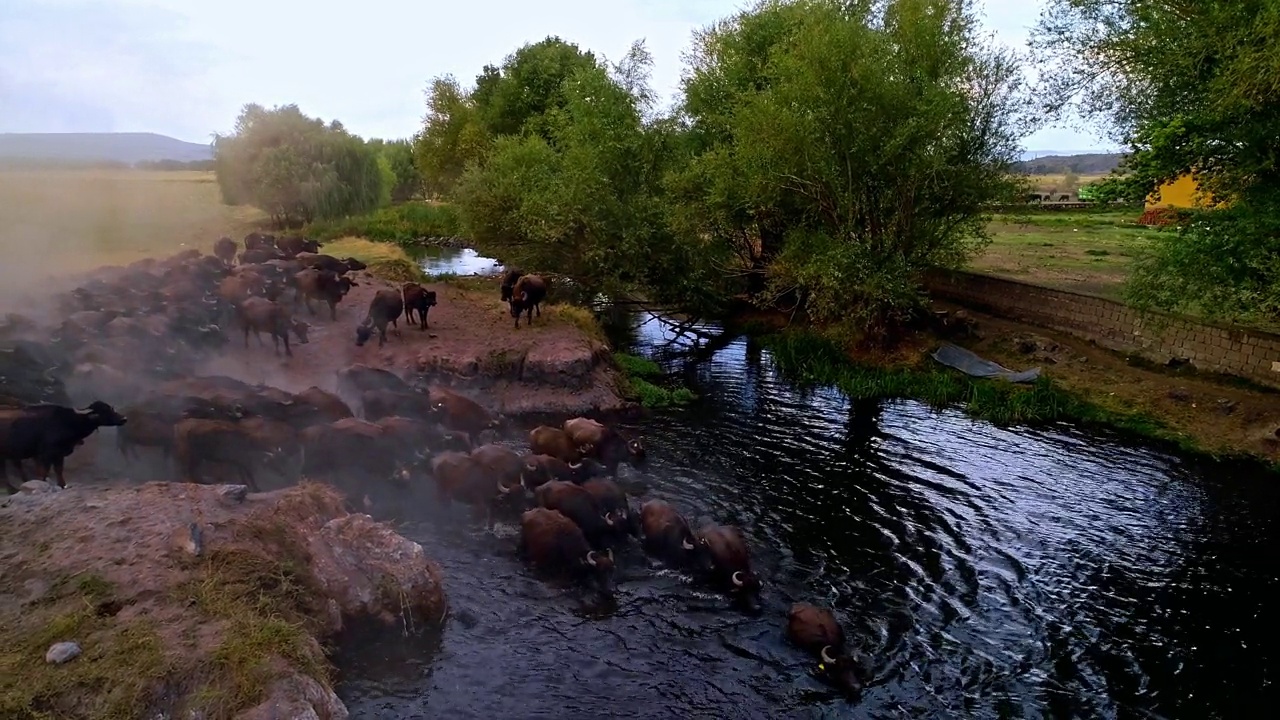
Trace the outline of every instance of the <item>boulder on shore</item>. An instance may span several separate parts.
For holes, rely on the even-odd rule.
[[[440,625],[447,609],[439,568],[418,545],[364,514],[348,514],[338,493],[327,485],[308,483],[269,493],[246,493],[236,486],[151,483],[125,488],[71,488],[61,492],[15,494],[0,513],[0,659],[0,717],[27,718],[38,712],[68,717],[284,717],[347,718],[346,710],[331,688],[331,667],[321,644],[350,622],[365,619],[416,631]],[[83,653],[65,665],[44,659],[62,643],[74,643]]]

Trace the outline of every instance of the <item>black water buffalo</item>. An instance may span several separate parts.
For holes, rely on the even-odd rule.
[[[315,316],[315,310],[311,303],[313,299],[321,300],[329,306],[331,313],[331,320],[336,320],[336,306],[348,293],[352,287],[359,285],[348,277],[341,277],[335,273],[322,271],[314,268],[308,268],[295,274],[293,282],[296,291],[294,303],[303,302],[311,315]]]
[[[761,584],[751,568],[749,549],[741,532],[737,527],[711,524],[704,527],[698,532],[698,539],[704,554],[705,561],[704,566],[716,584],[729,592],[732,597],[749,611],[756,613],[759,609],[759,596]]]
[[[414,282],[405,282],[402,287],[405,318],[408,323],[414,322],[414,313],[418,313],[420,329],[425,331],[428,327],[428,311],[437,304],[437,296],[435,291],[427,290],[418,283]]]
[[[403,311],[404,305],[400,292],[390,289],[378,290],[370,304],[366,319],[356,328],[356,346],[363,346],[370,338],[374,329],[378,330],[379,338],[379,347],[384,347],[386,340],[386,332],[388,323],[396,328],[396,335],[400,333],[397,322]]]
[[[362,364],[357,363],[337,371],[337,382],[339,393],[358,400],[364,392],[375,390],[386,390],[402,393],[413,393],[412,388],[403,380],[392,372]]]
[[[533,493],[538,506],[561,512],[575,522],[581,529],[592,546],[603,549],[616,534],[613,517],[599,506],[592,495],[581,486],[571,483],[552,481],[539,486]]]
[[[535,310],[540,318],[540,305],[545,300],[547,293],[547,284],[541,276],[535,275],[524,275],[517,280],[511,291],[511,297],[508,302],[510,314],[515,320],[515,327],[519,328],[519,319],[522,312],[526,313],[527,320],[526,324],[531,325]]]
[[[280,341],[283,341],[286,356],[293,357],[289,337],[292,332],[301,344],[308,343],[308,324],[294,317],[291,309],[283,304],[261,297],[248,297],[237,307],[236,316],[243,330],[245,348],[249,346],[249,336],[251,332],[262,346],[261,332],[268,332],[272,338],[275,354],[279,354]]]
[[[314,240],[305,238],[298,236],[288,236],[277,239],[276,246],[289,257],[295,257],[301,253],[319,253],[320,249],[320,243]]]
[[[223,237],[215,242],[213,249],[213,254],[226,265],[230,265],[234,262],[236,254],[238,250],[238,244],[232,239],[228,237]]]
[[[522,550],[535,566],[552,571],[566,572],[578,576],[588,576],[593,578],[602,594],[609,596],[613,594],[613,576],[614,564],[611,550],[600,552],[593,549],[582,531],[575,522],[560,512],[544,508],[536,508],[526,511],[521,518],[521,542]]]
[[[523,270],[517,268],[513,268],[507,270],[502,276],[500,292],[502,302],[509,302],[512,297],[514,287],[517,281],[525,274]]]
[[[818,676],[847,695],[856,695],[862,688],[859,665],[847,651],[844,632],[831,611],[808,603],[794,603],[789,611],[786,634],[789,641],[819,659]]]
[[[641,507],[640,516],[640,526],[644,547],[650,552],[667,561],[683,566],[696,566],[699,558],[698,553],[699,545],[685,518],[670,504],[660,499],[646,501]]]
[[[65,487],[64,462],[85,439],[100,427],[118,427],[126,424],[127,419],[106,402],[94,401],[83,409],[47,404],[29,406],[24,408],[0,410],[0,478],[11,493],[17,491],[8,481],[4,463],[11,462],[17,466],[20,478],[25,482],[28,478],[20,462],[30,459],[35,461],[39,479],[46,481],[50,468],[54,470],[59,487]]]
[[[579,446],[575,444],[571,436],[562,429],[541,425],[530,431],[529,436],[529,446],[533,453],[557,458],[566,463],[581,464],[582,454]]]
[[[640,466],[646,459],[646,452],[643,444],[639,438],[627,439],[615,430],[590,419],[579,417],[565,421],[563,428],[583,455],[601,463],[611,475],[616,476],[619,465],[624,461],[634,466]]]

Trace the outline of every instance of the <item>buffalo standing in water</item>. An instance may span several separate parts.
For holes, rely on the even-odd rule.
[[[760,610],[759,599],[761,584],[751,568],[749,550],[741,531],[734,526],[707,525],[699,533],[699,542],[704,552],[704,566],[718,586],[728,591],[731,597],[749,612],[756,613]]]
[[[793,644],[817,657],[820,661],[819,668],[819,677],[851,697],[862,689],[858,664],[847,652],[845,634],[831,611],[808,603],[795,603],[788,612],[787,637]]]
[[[602,594],[610,597],[613,592],[613,555],[611,551],[600,552],[592,549],[581,529],[569,518],[557,511],[544,508],[534,508],[523,513],[521,520],[522,535],[521,540],[522,549],[535,566],[550,570],[557,570],[578,576],[589,576],[594,579]]]
[[[684,517],[670,504],[662,500],[654,499],[646,502],[642,505],[640,513],[640,524],[643,544],[646,550],[664,560],[680,566],[696,566],[699,558],[697,540]]]

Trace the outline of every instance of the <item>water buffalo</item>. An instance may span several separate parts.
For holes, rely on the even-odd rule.
[[[524,459],[520,454],[509,448],[495,444],[487,444],[474,448],[470,453],[473,458],[486,468],[490,476],[496,480],[497,490],[501,495],[505,496],[522,486],[521,479],[524,468]]]
[[[228,237],[223,237],[215,242],[213,249],[213,254],[226,265],[230,265],[234,262],[238,249],[238,244],[232,239]]]
[[[818,667],[820,677],[847,695],[854,695],[862,689],[858,663],[847,653],[844,632],[831,611],[808,603],[794,603],[788,613],[787,638],[798,647],[815,656],[821,661]]]
[[[741,532],[737,527],[711,524],[704,527],[698,532],[698,540],[705,557],[704,567],[711,575],[714,582],[726,590],[750,612],[758,612],[761,583],[751,569],[749,549]]]
[[[258,460],[284,475],[287,471],[287,461],[296,449],[297,435],[283,423],[258,418],[253,422],[232,422],[221,420],[183,419],[174,426],[173,453],[183,481],[199,483],[198,469],[203,463],[214,462],[226,464],[236,469],[244,483],[254,490],[258,489],[253,470]]]
[[[502,302],[508,302],[511,300],[514,286],[519,279],[526,274],[523,270],[517,268],[513,268],[507,270],[502,276],[500,292]]]
[[[579,483],[581,479],[579,472],[582,468],[581,464],[569,464],[555,457],[543,454],[528,454],[523,457],[523,466],[521,476],[521,483],[526,489],[531,491],[548,482],[555,481]]]
[[[266,262],[277,259],[286,259],[284,253],[273,247],[269,248],[261,248],[247,249],[239,254],[239,260],[241,264],[257,264]]]
[[[294,258],[305,267],[339,275],[349,272],[363,270],[368,267],[365,263],[350,257],[340,260],[330,255],[307,252],[300,252]]]
[[[613,523],[614,531],[621,533],[630,532],[639,536],[640,528],[632,522],[630,507],[625,492],[612,480],[605,478],[594,478],[582,483],[581,487],[589,493],[597,505]]]
[[[386,340],[386,331],[388,323],[396,328],[396,334],[400,335],[397,322],[404,309],[404,303],[399,291],[388,289],[378,290],[371,302],[366,319],[356,328],[356,346],[363,346],[370,338],[375,327],[379,334],[379,347],[384,347]]]
[[[129,423],[116,429],[117,450],[126,458],[137,459],[139,455],[137,447],[152,447],[160,450],[167,461],[172,451],[174,436],[173,429],[180,416],[175,416],[142,406],[125,407],[125,415],[130,419]]]
[[[544,508],[533,508],[522,514],[521,521],[521,542],[522,550],[536,566],[547,570],[566,571],[574,575],[588,575],[594,578],[601,592],[608,597],[613,593],[613,575],[614,565],[612,551],[599,552],[593,549],[582,531],[574,521],[558,511]]]
[[[437,304],[437,296],[435,291],[427,290],[415,282],[406,282],[402,287],[404,310],[406,322],[414,323],[414,313],[419,314],[420,330],[425,330],[429,327],[427,318],[429,310]]]
[[[492,527],[492,506],[503,494],[500,483],[491,476],[489,471],[481,461],[469,454],[447,450],[431,458],[431,470],[436,483],[438,497],[451,499],[471,506],[474,519],[483,520],[486,527]]]
[[[250,297],[242,302],[237,309],[237,318],[243,329],[244,345],[248,348],[250,331],[262,346],[261,332],[265,331],[271,335],[275,352],[278,356],[280,341],[283,341],[286,356],[292,357],[289,335],[291,331],[297,338],[300,344],[308,343],[308,326],[305,322],[293,317],[292,311],[282,304],[260,297]]]
[[[316,386],[311,386],[296,395],[295,402],[299,404],[303,413],[310,416],[306,421],[308,425],[320,422],[331,422],[355,416],[350,407],[339,397]]]
[[[541,276],[535,275],[524,275],[517,280],[511,291],[511,296],[508,302],[511,316],[515,319],[515,328],[519,327],[520,314],[525,311],[527,318],[526,325],[531,325],[535,310],[540,318],[540,304],[545,300],[547,292],[547,284]]]
[[[641,507],[640,516],[640,525],[644,545],[647,550],[665,560],[684,566],[692,566],[697,564],[699,545],[685,518],[670,504],[660,499],[646,501]]]
[[[571,483],[552,481],[540,486],[533,492],[537,506],[559,511],[571,519],[577,524],[594,547],[604,548],[615,535],[614,519],[598,505],[592,495],[581,486]]]
[[[33,405],[24,408],[0,410],[0,478],[11,493],[17,491],[8,481],[4,463],[11,462],[17,466],[20,478],[25,482],[28,478],[21,464],[23,460],[33,459],[40,479],[45,481],[52,466],[59,487],[65,487],[64,462],[84,440],[101,427],[118,427],[126,424],[127,419],[106,402],[94,401],[82,409],[50,404]]]
[[[286,256],[295,257],[301,253],[319,253],[320,247],[320,243],[314,240],[305,238],[298,236],[288,236],[277,239],[276,245]]]
[[[357,363],[337,371],[338,392],[353,399],[359,399],[364,392],[375,390],[386,390],[402,393],[413,393],[412,388],[403,380],[392,372],[362,364]]]
[[[276,239],[273,235],[257,232],[252,232],[243,237],[243,242],[246,249],[264,249],[276,247]]]
[[[312,299],[321,300],[329,306],[331,313],[331,320],[336,320],[336,306],[348,293],[352,287],[359,285],[348,277],[341,277],[335,273],[322,271],[314,268],[308,268],[295,274],[293,284],[296,289],[295,305],[300,301],[304,303],[311,315],[315,316],[315,310],[311,303]]]
[[[301,432],[302,456],[302,473],[307,476],[330,477],[336,473],[344,475],[362,475],[372,477],[391,477],[396,471],[399,454],[399,440],[382,426],[352,417],[309,427]]]
[[[400,392],[389,390],[380,389],[367,391],[361,394],[361,404],[366,420],[375,421],[383,417],[398,415],[423,420],[432,420],[436,415],[429,397],[415,392]]]
[[[487,429],[496,428],[501,422],[480,404],[460,394],[444,388],[431,387],[428,394],[434,410],[440,422],[449,429],[463,431],[476,438]]]
[[[616,476],[619,465],[624,461],[634,466],[642,464],[647,456],[642,442],[638,438],[626,439],[616,431],[588,418],[577,417],[564,422],[563,429],[584,456],[594,459],[601,463],[611,475]]]
[[[582,457],[579,446],[575,444],[571,436],[561,429],[540,425],[529,432],[529,445],[532,452],[536,454],[547,455],[557,458],[566,463],[580,465]]]

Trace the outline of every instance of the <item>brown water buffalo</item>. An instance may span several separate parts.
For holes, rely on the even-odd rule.
[[[264,294],[266,283],[264,278],[255,272],[249,271],[228,276],[220,281],[217,292],[218,297],[234,308],[238,308],[244,301],[251,297]]]
[[[256,422],[248,424],[219,420],[183,419],[174,426],[173,452],[182,480],[189,482],[199,482],[198,471],[201,465],[211,462],[222,463],[235,468],[246,485],[257,492],[258,487],[254,474],[254,466],[260,462],[283,474],[287,471],[286,462],[289,457],[289,441],[297,435],[288,435],[280,428],[281,424],[260,419]]]
[[[125,407],[125,413],[131,422],[118,428],[116,434],[117,448],[123,457],[134,459],[139,457],[138,447],[152,447],[160,450],[166,461],[172,453],[174,438],[174,426],[181,417],[160,412],[154,409],[142,406]]]
[[[580,465],[582,456],[579,448],[568,433],[561,429],[540,425],[529,432],[529,445],[532,452],[536,454],[547,455],[557,458],[567,463]]]
[[[476,438],[485,430],[498,427],[500,421],[481,405],[473,400],[450,390],[433,386],[429,391],[429,397],[439,422],[449,429],[463,431]]]
[[[101,427],[118,427],[126,424],[127,418],[103,401],[94,401],[83,409],[47,404],[33,405],[22,408],[0,410],[0,478],[11,493],[17,490],[8,482],[5,464],[11,462],[17,467],[21,479],[25,482],[28,478],[21,464],[25,460],[34,460],[39,480],[46,480],[50,469],[54,470],[58,485],[65,488],[64,462],[84,440]]]
[[[361,405],[363,409],[363,415],[367,420],[375,421],[383,417],[398,415],[423,420],[431,420],[436,416],[429,398],[421,393],[411,392],[401,392],[380,389],[367,391],[361,394]]]
[[[522,487],[521,476],[524,469],[524,459],[519,453],[509,448],[495,444],[487,444],[474,448],[471,452],[471,457],[485,467],[490,476],[496,480],[498,492],[504,496]]]
[[[311,315],[315,316],[315,310],[311,303],[313,299],[323,301],[329,306],[332,320],[336,320],[336,306],[357,283],[346,277],[341,277],[334,273],[322,271],[314,268],[309,268],[294,274],[295,298],[295,306],[300,301],[304,303]]]
[[[512,289],[512,295],[509,301],[509,308],[511,316],[515,319],[515,328],[519,327],[520,314],[524,312],[527,316],[527,325],[531,325],[535,310],[540,318],[540,305],[545,299],[547,292],[547,284],[541,276],[535,275],[524,275],[518,279]]]
[[[471,506],[474,520],[483,520],[486,527],[491,527],[493,506],[503,494],[499,489],[500,483],[490,475],[489,470],[478,459],[466,453],[447,451],[435,455],[431,461],[432,474],[435,479],[438,498],[446,498]]]
[[[640,513],[640,525],[644,548],[650,552],[667,561],[683,566],[696,566],[699,559],[698,551],[699,545],[685,518],[671,504],[659,499],[652,499],[642,505]]]
[[[545,508],[559,511],[574,521],[581,529],[594,547],[604,548],[615,535],[614,521],[611,516],[598,505],[590,493],[581,486],[571,483],[552,481],[539,486],[534,492],[536,504]]]
[[[352,417],[325,424],[312,425],[301,432],[302,455],[302,472],[305,476],[330,477],[336,475],[360,475],[379,478],[390,478],[396,471],[399,454],[398,439],[381,426]]]
[[[405,318],[408,323],[414,322],[414,313],[418,313],[420,329],[424,331],[429,327],[427,318],[429,310],[437,304],[437,296],[435,291],[427,290],[418,283],[414,282],[405,282],[402,288]]]
[[[596,504],[612,522],[613,531],[620,533],[630,532],[639,535],[639,526],[632,523],[631,512],[626,494],[615,481],[605,478],[594,478],[582,483],[581,487],[589,493]]]
[[[397,322],[403,311],[404,305],[400,292],[390,289],[385,289],[377,291],[371,302],[366,319],[356,328],[356,346],[363,346],[370,338],[374,329],[378,330],[379,338],[379,347],[384,347],[386,340],[386,332],[388,323],[396,328],[396,334],[400,335]]]
[[[531,491],[548,482],[555,481],[579,483],[581,479],[579,473],[582,464],[572,465],[552,456],[543,454],[528,454],[523,457],[523,466],[521,476],[521,483],[526,489]]]
[[[213,249],[213,255],[227,265],[233,264],[239,247],[237,243],[232,239],[228,237],[223,237],[215,242]]]
[[[288,236],[277,239],[276,245],[285,255],[291,258],[295,257],[301,253],[319,253],[320,249],[320,243],[314,240],[304,238],[300,236]]]
[[[590,419],[578,417],[565,421],[563,429],[585,457],[591,458],[602,464],[613,477],[617,475],[618,466],[624,461],[634,466],[640,466],[646,459],[646,452],[642,442],[637,438],[627,439],[615,430]]]
[[[310,386],[295,396],[295,402],[307,407],[308,414],[314,417],[314,422],[332,422],[346,418],[354,417],[352,410],[341,398],[316,386]]]
[[[752,613],[758,611],[761,583],[751,568],[749,549],[741,532],[737,527],[711,524],[704,527],[698,532],[698,541],[703,551],[705,560],[704,566],[716,584],[730,593],[732,597]]]
[[[517,281],[525,274],[523,270],[517,268],[507,269],[502,276],[500,292],[502,302],[509,302],[512,297],[512,291]]]
[[[308,324],[294,317],[291,310],[280,303],[260,297],[250,297],[242,302],[237,310],[237,318],[243,330],[245,348],[249,346],[249,336],[251,331],[262,346],[261,332],[267,332],[272,336],[275,353],[279,354],[280,341],[283,340],[286,356],[292,357],[289,335],[292,331],[300,344],[308,343]]]
[[[614,562],[611,550],[600,552],[593,549],[582,531],[572,519],[557,511],[544,508],[532,508],[521,516],[521,543],[522,551],[536,567],[551,571],[567,572],[575,576],[588,576],[593,578],[602,594],[610,597],[613,592],[613,578]]]
[[[861,690],[860,666],[847,652],[845,634],[831,610],[806,603],[800,602],[792,605],[788,612],[788,620],[786,634],[789,641],[819,659],[818,676],[847,695],[854,695]]]

